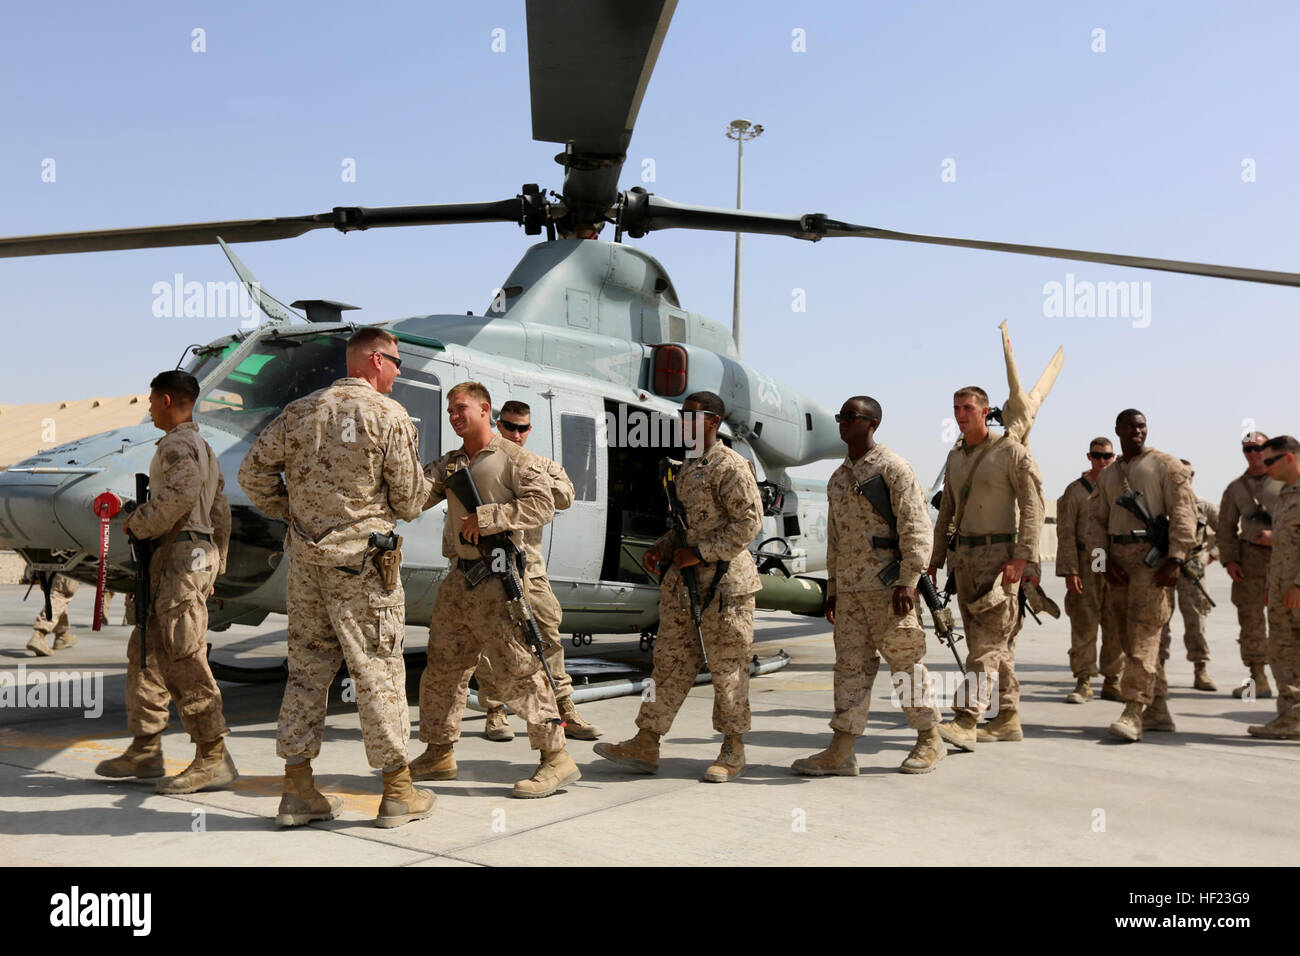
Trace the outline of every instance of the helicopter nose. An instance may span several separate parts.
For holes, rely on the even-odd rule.
[[[0,474],[0,547],[17,550],[21,548],[55,550],[81,547],[79,543],[59,521],[55,515],[54,503],[59,487],[68,480],[69,475],[53,474],[39,474],[5,471]]]
[[[93,503],[96,497],[106,491],[114,493],[124,503],[134,499],[134,477],[117,472],[105,472],[61,490],[54,498],[53,509],[55,519],[77,546],[91,554],[93,560],[98,560],[100,546],[101,520],[95,513]],[[108,560],[110,564],[126,564],[130,559],[129,546],[123,528],[127,515],[120,511],[110,522]]]
[[[105,471],[87,474],[43,474],[6,471],[0,474],[0,548],[34,551],[51,551],[84,550],[97,560],[100,546],[100,520],[93,510],[93,498],[105,491],[111,491],[125,502],[133,497],[133,479],[127,475]],[[129,559],[129,547],[121,530],[125,515],[120,514],[111,520],[109,556],[110,563],[126,563]]]
[[[93,510],[93,501],[99,494],[110,490],[125,502],[134,498],[135,472],[146,469],[154,449],[156,430],[144,425],[109,431],[38,453],[0,473],[0,547],[27,552],[84,551],[97,561],[100,544],[100,520]],[[119,514],[111,523],[109,559],[113,563],[127,563],[130,551],[121,528],[125,515]]]

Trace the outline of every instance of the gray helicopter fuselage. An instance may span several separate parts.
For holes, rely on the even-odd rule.
[[[722,433],[774,493],[756,545],[768,570],[801,573],[825,567],[825,483],[790,479],[785,468],[842,452],[833,417],[814,403],[741,364],[725,328],[681,308],[663,268],[647,254],[619,244],[562,240],[532,246],[508,278],[484,316],[428,315],[381,323],[398,337],[403,366],[392,393],[417,423],[422,460],[428,462],[460,444],[445,418],[445,391],[458,382],[481,381],[492,395],[495,414],[506,400],[524,401],[532,408],[529,449],[560,462],[575,482],[576,500],[545,529],[542,549],[568,632],[634,632],[654,625],[659,588],[637,567],[640,553],[665,527],[663,497],[654,465],[661,456],[681,457],[680,435],[673,430],[684,395],[704,388],[721,394],[729,409]],[[211,624],[252,623],[285,608],[284,525],[257,513],[234,478],[254,437],[286,403],[344,376],[343,346],[354,323],[291,324],[273,321],[246,335],[229,336],[201,350],[191,366],[202,388],[194,419],[220,461],[234,521],[230,559],[210,606]],[[0,473],[0,546],[20,550],[29,560],[94,580],[100,525],[90,503],[104,490],[132,499],[136,472],[147,472],[160,433],[148,422],[58,446]],[[427,620],[447,564],[441,550],[444,503],[397,527],[404,538],[403,576],[409,621]],[[686,368],[670,396],[654,392],[656,347],[670,344],[685,354]],[[110,588],[130,588],[130,560],[119,517],[113,521],[108,560]]]

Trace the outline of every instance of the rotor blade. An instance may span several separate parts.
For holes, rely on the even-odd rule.
[[[230,243],[262,241],[297,237],[314,229],[335,228],[343,232],[379,227],[452,224],[497,221],[522,222],[522,200],[516,197],[496,202],[367,208],[363,207],[337,207],[330,212],[310,216],[167,225],[108,230],[0,238],[0,258],[69,253],[212,244],[220,238]]]
[[[1121,266],[1268,284],[1300,287],[1300,274],[1294,273],[1159,258],[980,240],[972,240],[904,233],[870,227],[828,222],[827,236],[855,236],[961,247]]]
[[[564,195],[568,208],[581,216],[602,215],[617,200],[617,182],[642,100],[678,0],[528,0],[526,11],[533,139],[568,144],[570,164],[566,171]]]
[[[633,238],[653,229],[678,228],[791,236],[815,241],[824,237],[858,237],[943,245],[1097,263],[1269,284],[1300,287],[1300,274],[1296,273],[1042,246],[945,237],[906,233],[832,220],[821,214],[792,217],[730,209],[681,205],[649,194],[636,195],[634,190],[624,211],[624,227]]]
[[[146,227],[14,237],[0,239],[0,257],[13,257],[208,244],[215,243],[219,235],[230,242],[247,242],[297,237],[310,230],[331,226],[330,222],[314,222],[312,217],[282,219],[245,220]]]

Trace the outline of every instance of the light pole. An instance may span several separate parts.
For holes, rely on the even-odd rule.
[[[725,131],[727,138],[737,141],[738,150],[737,167],[737,190],[736,209],[741,210],[743,199],[743,143],[747,140],[751,140],[762,134],[764,126],[752,124],[748,120],[736,119],[731,122]],[[741,345],[742,262],[742,232],[736,232],[735,238],[734,287],[733,310],[733,336],[739,357]]]

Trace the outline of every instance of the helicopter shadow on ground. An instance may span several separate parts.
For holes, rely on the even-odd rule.
[[[146,832],[180,834],[194,832],[195,810],[204,810],[203,820],[206,832],[256,831],[266,829],[266,818],[210,812],[208,808],[195,805],[180,809],[143,808],[147,799],[157,796],[154,791],[156,781],[86,780],[40,771],[26,771],[19,779],[18,796],[32,799],[23,806],[48,808],[0,812],[0,835],[48,835],[130,837]],[[112,807],[78,807],[66,809],[47,809],[60,798],[102,796],[107,792],[115,798]]]

